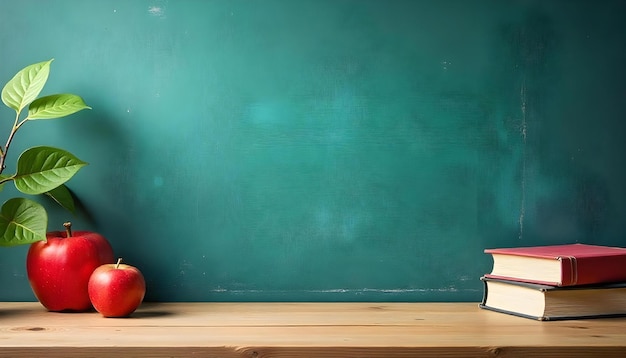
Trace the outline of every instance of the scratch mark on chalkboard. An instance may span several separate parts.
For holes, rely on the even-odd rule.
[[[522,82],[520,93],[521,108],[522,120],[521,126],[522,144],[522,151],[521,196],[520,210],[519,223],[519,234],[518,238],[521,240],[523,238],[524,228],[524,222],[526,198],[526,154],[527,132],[527,112],[526,107],[527,101],[526,92],[526,88],[525,79]]]
[[[525,145],[526,143],[527,136],[527,132],[526,111],[527,113],[526,106],[527,98],[526,94],[526,90],[525,79],[522,84],[520,92],[521,106],[522,120],[521,129],[522,138]]]
[[[433,288],[397,289],[393,288],[389,289],[374,289],[370,288],[358,289],[344,289],[340,288],[332,289],[308,290],[298,290],[294,291],[290,290],[257,290],[253,289],[241,290],[230,290],[222,287],[218,287],[210,290],[210,292],[219,293],[229,293],[238,295],[257,294],[289,294],[295,292],[310,294],[352,294],[357,295],[374,293],[383,294],[395,294],[418,293],[445,292],[458,292],[459,290],[455,287]]]

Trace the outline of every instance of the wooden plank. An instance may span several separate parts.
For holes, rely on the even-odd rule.
[[[109,357],[113,354],[126,357],[280,357],[402,357],[417,356],[457,357],[466,356],[489,357],[553,357],[565,355],[576,357],[593,356],[624,356],[626,352],[626,318],[547,322],[535,321],[478,309],[477,303],[164,303],[144,304],[130,319],[104,319],[96,313],[48,313],[37,303],[0,303],[0,357],[36,356],[57,357]]]

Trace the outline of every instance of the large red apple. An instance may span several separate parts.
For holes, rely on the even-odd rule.
[[[122,258],[119,258],[116,264],[106,264],[99,267],[93,272],[89,280],[88,287],[89,296],[95,309],[105,317],[127,317],[137,309],[142,302],[145,294],[146,288],[145,281],[143,276],[139,269],[133,266],[121,263]]]
[[[30,246],[27,256],[27,274],[32,289],[36,297],[44,307],[51,311],[73,311],[77,312],[88,311],[92,309],[88,293],[88,281],[93,271],[102,264],[114,262],[114,256],[112,247],[105,237],[95,232],[83,231],[71,232],[71,223],[65,223],[66,232],[55,231],[47,233],[47,240],[34,243]]]

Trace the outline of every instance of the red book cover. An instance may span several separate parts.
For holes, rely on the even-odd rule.
[[[626,248],[581,244],[560,245],[525,247],[502,248],[486,249],[484,253],[495,255],[510,255],[538,259],[548,259],[560,262],[561,281],[547,281],[532,277],[500,276],[493,272],[484,276],[492,278],[532,282],[558,286],[569,286],[602,283],[626,281]],[[527,264],[529,268],[534,263],[530,259]],[[495,259],[494,255],[494,270],[495,272]]]

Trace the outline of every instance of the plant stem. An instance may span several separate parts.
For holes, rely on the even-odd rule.
[[[68,238],[72,237],[71,224],[72,226],[71,222],[67,222],[62,225],[65,227],[66,231],[66,237]]]
[[[8,151],[11,143],[17,131],[21,126],[24,122],[25,121],[19,122],[18,123],[20,114],[21,113],[17,112],[13,127],[10,133],[4,148],[5,149],[1,150],[0,157],[0,174],[2,173],[6,166],[5,162]]]
[[[122,260],[121,256],[120,258],[118,258],[115,268],[116,269],[118,269],[120,264],[121,264]]]

